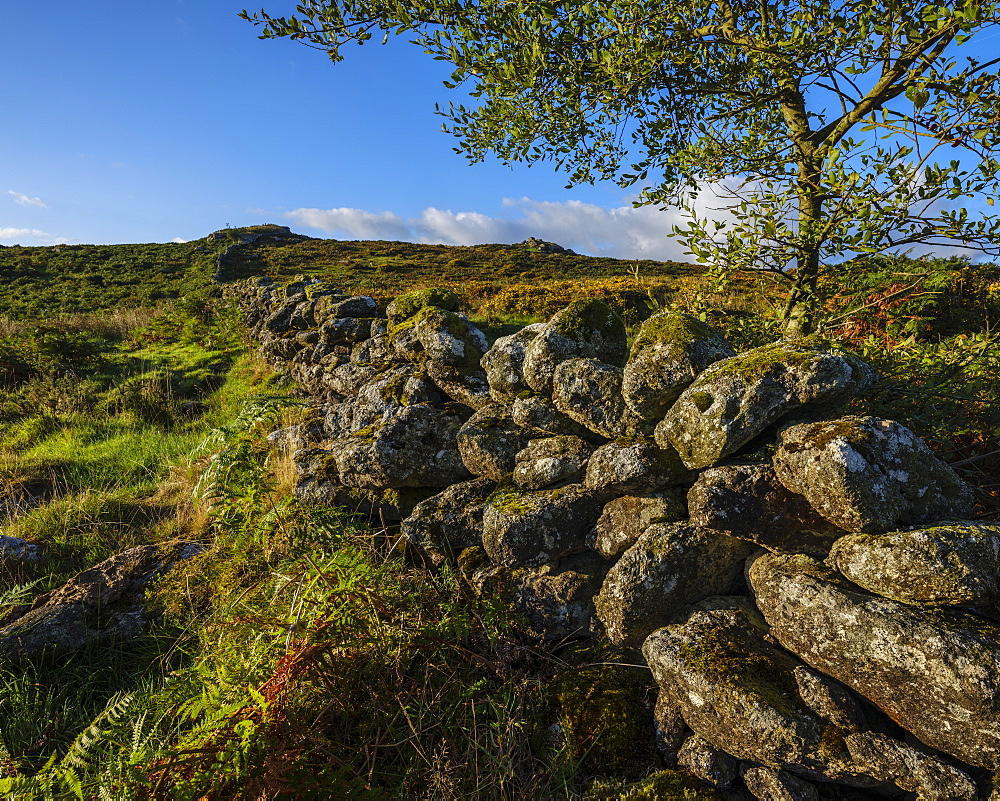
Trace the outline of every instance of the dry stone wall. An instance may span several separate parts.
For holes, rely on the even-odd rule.
[[[453,562],[471,588],[501,590],[540,638],[596,637],[641,652],[659,687],[655,726],[665,765],[680,765],[731,798],[790,799],[904,797],[930,799],[996,798],[991,776],[1000,769],[1000,527],[972,521],[971,492],[913,433],[895,421],[842,414],[843,406],[877,380],[874,371],[854,355],[822,341],[781,342],[737,354],[719,333],[683,314],[659,313],[644,323],[629,349],[622,321],[600,300],[578,300],[549,320],[488,343],[448,291],[424,290],[399,297],[383,313],[371,298],[351,297],[306,282],[282,286],[260,279],[231,285],[265,358],[284,367],[317,402],[311,418],[293,432],[300,499],[335,504],[397,522],[430,567]]]

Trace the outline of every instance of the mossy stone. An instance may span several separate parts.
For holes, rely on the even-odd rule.
[[[721,335],[705,323],[689,315],[675,312],[665,312],[649,318],[642,324],[631,348],[633,354],[649,347],[657,346],[670,348],[682,353],[685,345],[694,340],[722,340]]]
[[[458,311],[461,302],[458,297],[451,289],[437,288],[426,288],[409,292],[399,296],[388,305],[387,312],[390,321],[397,323],[411,317],[423,308],[430,306],[449,311]]]
[[[653,730],[653,706],[657,692],[648,672],[629,667],[611,665],[566,671],[555,676],[547,688],[551,709],[555,710],[555,720],[573,760],[582,764],[586,771],[593,774],[631,779],[646,775],[659,761]]]
[[[726,456],[736,453],[773,425],[801,409],[808,409],[811,414],[825,414],[852,399],[874,380],[874,372],[856,358],[819,340],[774,343],[711,364],[680,394],[656,429],[656,442],[673,444],[688,468],[697,469],[713,466]]]
[[[625,338],[625,326],[620,316],[609,306],[599,299],[586,298],[574,301],[553,319],[552,324],[556,332],[567,338],[594,344],[601,340],[613,341]]]

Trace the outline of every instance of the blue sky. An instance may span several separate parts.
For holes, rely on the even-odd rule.
[[[4,76],[4,121],[0,128],[0,244],[50,244],[58,241],[96,243],[164,241],[197,238],[221,227],[276,222],[313,235],[331,235],[308,223],[332,223],[296,209],[343,210],[341,239],[411,233],[455,238],[475,232],[526,238],[538,227],[559,234],[558,214],[567,203],[582,217],[608,224],[616,214],[658,222],[655,211],[633,212],[623,191],[613,185],[565,190],[563,177],[544,167],[510,169],[496,162],[474,165],[452,152],[453,138],[441,132],[433,103],[450,97],[440,83],[449,70],[405,43],[359,47],[346,61],[333,66],[324,54],[287,41],[260,41],[253,27],[236,16],[244,5],[223,0],[99,1],[57,0],[40,6],[33,0],[6,0],[5,24],[0,29],[0,62]],[[591,250],[615,247],[619,242],[603,241],[591,228]],[[662,223],[647,225],[656,240],[662,239]]]
[[[631,196],[613,184],[565,190],[565,179],[546,166],[508,168],[496,162],[472,165],[451,150],[455,141],[441,130],[433,105],[456,97],[440,85],[449,69],[403,42],[365,45],[334,66],[324,54],[284,40],[259,41],[255,28],[237,17],[244,0],[164,0],[154,3],[131,0],[50,0],[6,0],[0,40],[4,111],[0,134],[0,244],[151,242],[198,238],[220,227],[275,222],[307,234],[343,238],[405,239],[453,244],[520,241],[533,234],[593,255],[683,259],[680,248],[665,236],[677,215],[652,208],[632,209]],[[292,3],[264,2],[272,13],[290,13]]]

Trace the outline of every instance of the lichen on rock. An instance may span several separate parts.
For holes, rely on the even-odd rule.
[[[584,550],[608,496],[588,490],[581,485],[571,485],[553,490],[524,490],[511,482],[501,484],[487,502],[484,512],[483,545],[493,563],[499,566],[535,566],[554,562],[563,556]]]
[[[769,623],[773,637],[812,666],[866,697],[924,743],[971,764],[995,770],[1000,768],[1000,626],[974,615],[921,609],[866,593],[824,564],[803,555],[766,554],[755,558],[747,573],[759,608]]]
[[[147,608],[145,593],[151,582],[167,573],[178,563],[203,551],[205,546],[188,542],[172,542],[137,546],[113,556],[78,574],[60,587],[36,597],[31,604],[8,610],[0,624],[0,663],[12,663],[44,657],[59,657],[91,647],[117,644],[134,639],[148,631],[157,613]]]
[[[511,403],[522,393],[530,391],[528,384],[524,381],[523,368],[526,347],[539,333],[544,327],[545,323],[537,323],[523,328],[511,335],[499,337],[482,357],[481,364],[486,373],[492,398],[499,402]]]
[[[639,440],[621,440],[605,444],[593,452],[588,464],[584,483],[590,488],[618,494],[636,494],[651,493],[682,482],[688,478],[689,473],[674,450],[661,448],[651,442]]]
[[[688,518],[683,489],[677,488],[668,488],[660,492],[637,496],[626,495],[615,499],[606,504],[598,521],[592,546],[597,552],[608,558],[618,557],[634,544],[649,527],[657,524],[679,522]]]
[[[620,317],[602,301],[595,299],[583,299],[574,302],[554,316],[526,346],[523,367],[524,380],[530,388],[544,395],[550,395],[556,367],[563,361],[573,358],[591,358],[619,367],[624,364],[627,348],[625,328]]]
[[[808,554],[823,557],[828,553],[834,542],[843,532],[816,512],[804,497],[787,489],[778,479],[772,465],[759,463],[718,465],[703,471],[688,493],[688,504],[692,522],[753,542],[771,551]]]
[[[687,314],[666,311],[653,316],[643,323],[634,341],[624,370],[622,392],[625,403],[643,419],[661,419],[684,389],[692,383],[698,374],[711,364],[721,359],[733,357],[736,353],[722,335],[706,324]]]
[[[388,306],[386,311],[391,323],[396,324],[413,316],[422,309],[428,307],[434,307],[448,311],[458,311],[460,304],[459,298],[452,290],[440,288],[426,288],[405,293],[395,298]]]
[[[550,399],[533,394],[522,393],[513,403],[510,408],[511,418],[515,424],[523,428],[544,432],[552,436],[561,435],[577,436],[591,443],[604,442],[606,438],[590,430],[557,409]]]
[[[656,441],[674,446],[689,469],[699,469],[714,465],[726,456],[733,454],[778,421],[803,408],[826,408],[845,403],[869,386],[874,379],[874,371],[856,357],[820,341],[781,342],[748,351],[738,356],[718,361],[706,368],[680,396],[656,428]]]
[[[743,562],[751,551],[746,543],[723,534],[684,523],[651,525],[618,560],[608,573],[596,603],[598,614],[611,641],[618,645],[639,646],[650,632],[667,623],[679,608],[704,598],[728,592],[741,575]]]
[[[487,403],[470,417],[457,433],[457,446],[465,466],[473,475],[485,477],[498,481],[514,471],[518,454],[534,439],[543,438],[542,432],[521,427],[513,422],[510,409],[496,403]]]
[[[880,783],[858,769],[841,738],[834,745],[827,734],[832,725],[802,699],[795,671],[808,669],[799,660],[767,641],[739,608],[694,610],[683,622],[657,629],[646,639],[642,650],[662,691],[680,705],[686,722],[699,736],[738,759],[792,771],[806,778],[842,782],[850,786],[871,787]]]
[[[828,562],[856,584],[874,593],[909,604],[933,606],[962,606],[995,609],[1000,601],[1000,525],[972,522],[951,522],[923,528],[879,534],[851,534],[836,540]]]
[[[556,436],[531,440],[526,447],[517,453],[512,478],[515,483],[528,489],[541,489],[560,483],[573,481],[582,477],[594,447],[577,436]]]
[[[653,426],[641,418],[625,405],[622,395],[622,369],[595,359],[585,358],[572,358],[561,362],[554,371],[552,385],[552,402],[558,410],[593,432],[610,439],[639,434],[652,433]]]
[[[489,479],[479,478],[469,481],[452,485],[440,493],[418,504],[410,515],[401,523],[401,534],[426,556],[432,565],[437,566],[455,558],[464,549],[482,545],[482,518],[485,501],[496,488],[496,483]]]
[[[963,519],[970,513],[972,504],[971,492],[952,469],[933,454],[924,442],[906,427],[896,422],[873,417],[849,416],[834,420],[790,426],[781,432],[773,464],[779,480],[791,490],[804,496],[816,511],[838,527],[850,532],[873,532],[947,519]]]

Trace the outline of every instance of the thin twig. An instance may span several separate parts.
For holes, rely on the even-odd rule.
[[[1000,455],[1000,449],[975,456],[950,464],[951,467],[959,467],[992,457]]]

